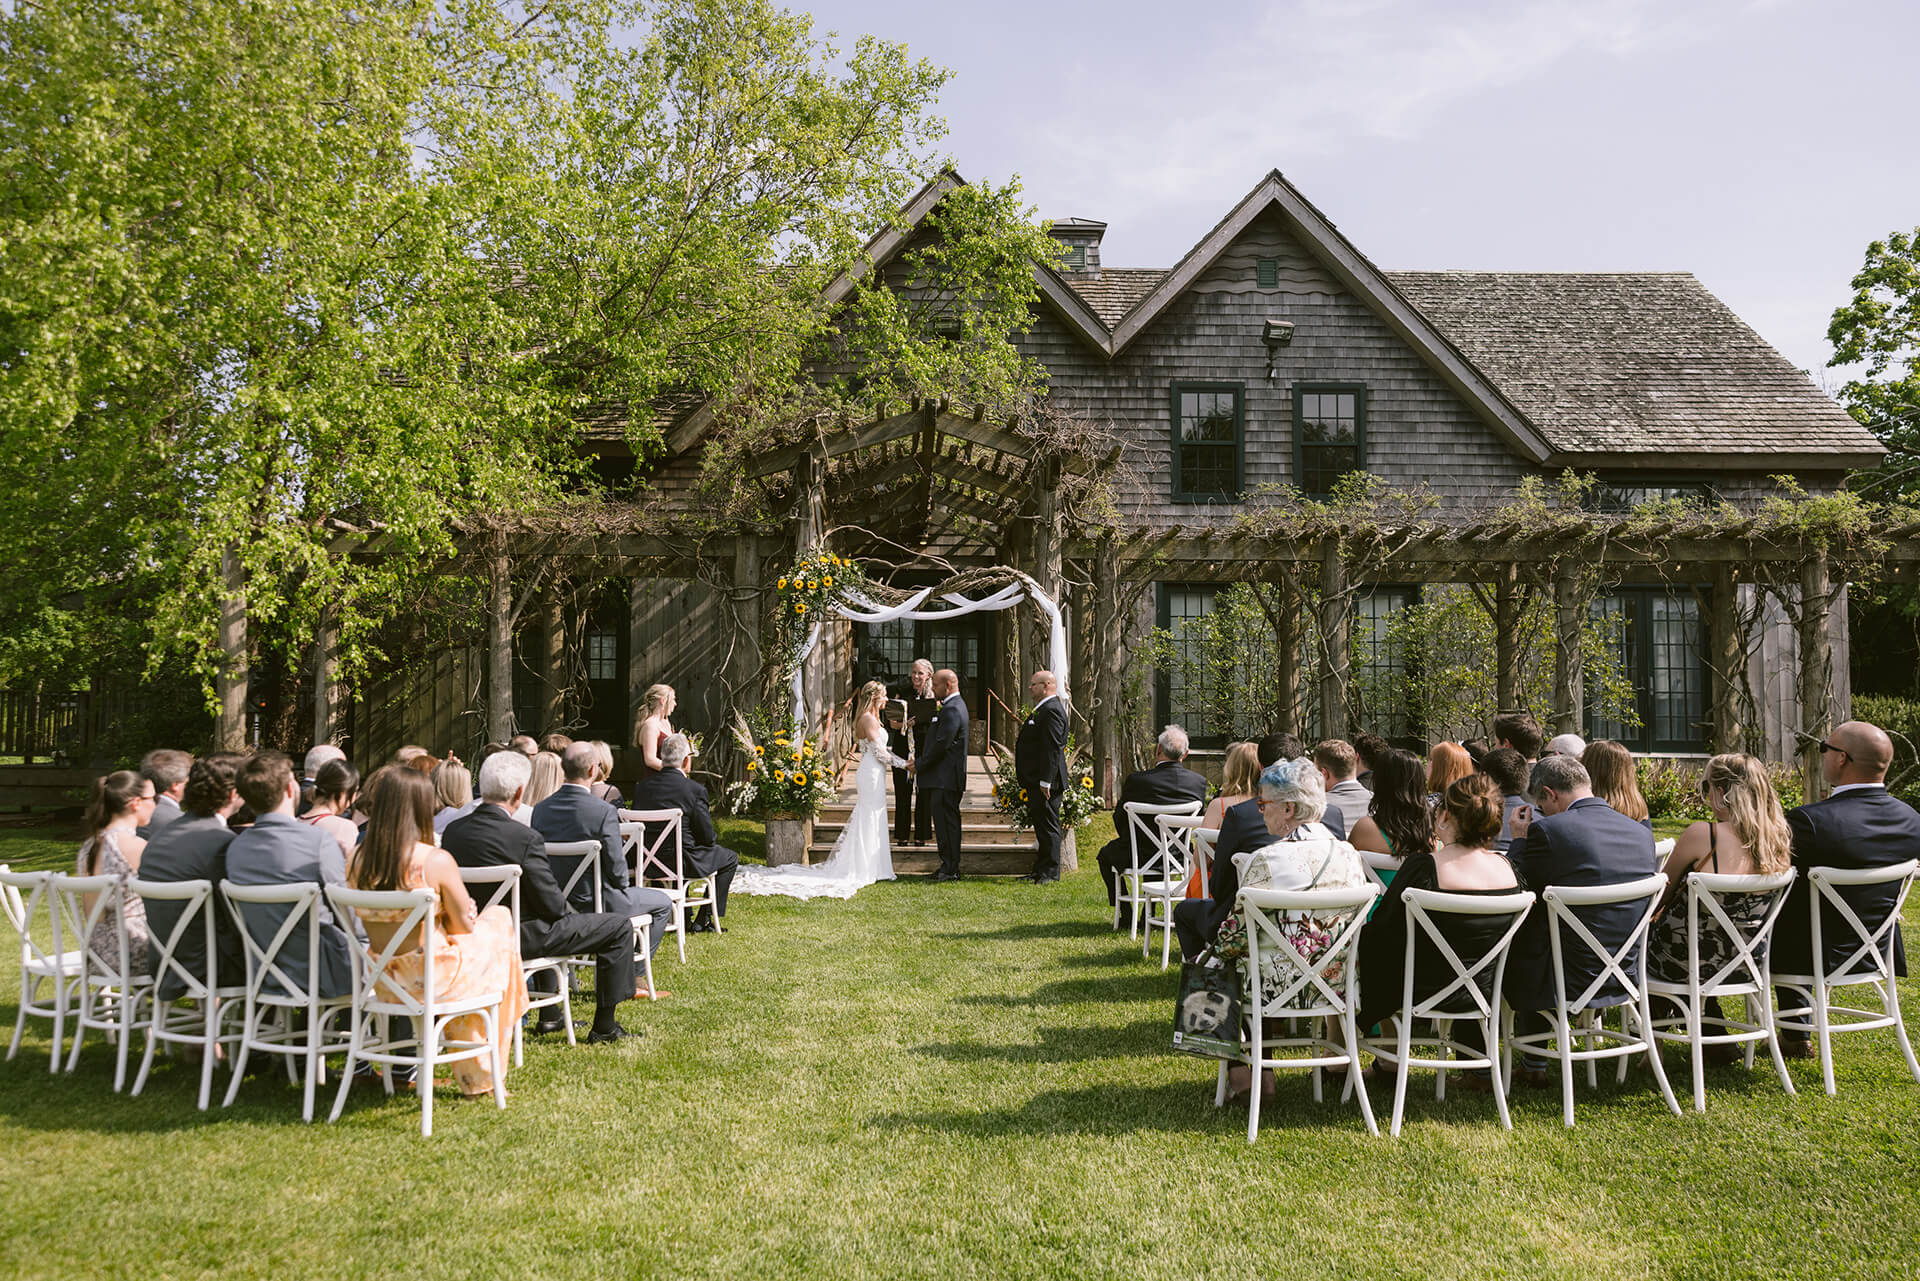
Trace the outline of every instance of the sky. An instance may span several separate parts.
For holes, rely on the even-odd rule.
[[[1920,169],[1911,152],[1911,52],[1920,46],[1920,3],[1909,0],[1294,0],[1283,4],[1133,0],[1048,5],[999,0],[902,6],[897,0],[788,0],[814,14],[817,32],[890,38],[955,73],[942,98],[948,156],[965,177],[1001,182],[1017,174],[1040,215],[1106,220],[1105,266],[1169,267],[1272,168],[1278,168],[1383,269],[1690,270],[1798,366],[1836,388],[1825,330],[1871,240],[1920,224]]]

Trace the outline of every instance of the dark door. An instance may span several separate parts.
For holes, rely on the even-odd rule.
[[[629,634],[625,594],[610,591],[587,619],[581,640],[586,692],[581,712],[586,727],[577,737],[602,740],[618,748],[627,744],[631,733],[628,703],[628,662]]]
[[[904,690],[909,686],[911,664],[915,658],[926,658],[936,670],[952,669],[959,678],[960,690],[976,725],[983,725],[991,667],[992,639],[995,633],[992,616],[983,613],[943,622],[896,620],[885,623],[856,625],[854,676],[856,685],[867,680],[880,679],[891,690]]]

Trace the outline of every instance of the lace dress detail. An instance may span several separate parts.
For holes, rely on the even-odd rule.
[[[887,773],[897,762],[882,738],[861,740],[862,753],[856,776],[858,800],[828,860],[815,866],[741,867],[732,884],[732,892],[756,895],[779,895],[804,899],[818,897],[849,898],[861,888],[877,881],[894,879],[888,823],[887,800]]]
[[[128,963],[131,974],[144,975],[149,973],[149,947],[150,933],[146,918],[145,903],[138,895],[123,891],[119,912],[124,916],[128,937]],[[134,872],[111,834],[103,832],[99,838],[98,866],[91,866],[95,841],[83,843],[76,860],[76,873],[81,876],[110,875],[118,877],[123,884]],[[104,912],[92,931],[88,944],[97,956],[117,961],[119,944],[114,910]]]

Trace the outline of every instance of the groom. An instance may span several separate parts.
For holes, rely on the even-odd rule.
[[[959,807],[966,784],[966,766],[970,721],[967,707],[958,694],[958,678],[952,670],[943,669],[934,673],[932,691],[939,704],[923,746],[908,764],[919,785],[922,807],[930,810],[941,865],[935,881],[958,881],[961,834]]]

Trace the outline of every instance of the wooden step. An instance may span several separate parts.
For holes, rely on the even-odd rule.
[[[1016,829],[1009,824],[976,824],[962,820],[962,839],[964,843],[983,845],[1032,844],[1034,838],[1031,830]],[[815,821],[812,846],[831,848],[844,829],[844,824]]]
[[[1025,876],[1031,873],[1034,856],[1033,849],[1007,846],[963,847],[960,856],[960,871],[962,876]],[[939,870],[939,853],[931,846],[894,849],[892,861],[897,876],[931,876]]]

